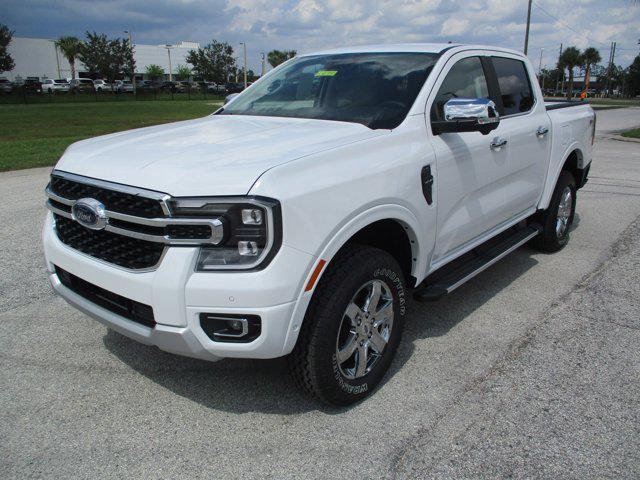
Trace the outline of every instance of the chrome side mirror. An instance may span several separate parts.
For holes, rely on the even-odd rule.
[[[455,98],[447,101],[444,106],[444,121],[432,122],[434,134],[450,132],[465,132],[478,131],[485,135],[496,128],[499,124],[500,120],[495,103],[491,99],[473,98]]]
[[[455,98],[446,102],[444,109],[444,116],[446,121],[469,120],[475,120],[480,124],[499,123],[499,116],[495,104],[492,100],[477,98],[472,99],[462,98]]]

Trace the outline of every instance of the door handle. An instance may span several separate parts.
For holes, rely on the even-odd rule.
[[[539,138],[543,138],[548,132],[549,130],[547,127],[541,126],[537,129],[536,134]]]
[[[496,137],[490,142],[490,147],[492,150],[499,151],[507,144],[507,140],[501,137]]]

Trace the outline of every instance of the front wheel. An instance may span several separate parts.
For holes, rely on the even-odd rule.
[[[288,359],[289,368],[294,380],[302,389],[327,403],[338,405],[347,405],[365,398],[381,381],[395,355],[401,336],[406,306],[405,288],[403,274],[398,264],[393,257],[384,251],[376,248],[354,245],[346,248],[334,259],[321,279],[308,308],[296,346]]]
[[[555,252],[561,250],[568,243],[570,231],[574,219],[576,204],[576,184],[574,176],[569,171],[562,171],[559,177],[548,208],[543,211],[538,213],[535,219],[542,225],[542,232],[532,242],[533,246],[543,251],[550,252]]]

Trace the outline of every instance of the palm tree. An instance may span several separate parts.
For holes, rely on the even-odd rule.
[[[80,52],[81,44],[80,40],[76,37],[70,36],[65,37],[61,37],[55,42],[55,46],[60,49],[63,55],[68,61],[70,66],[71,74],[72,79],[76,79],[75,62]]]
[[[585,49],[581,56],[582,58],[582,64],[585,69],[585,91],[588,92],[590,80],[590,75],[592,66],[596,65],[602,60],[598,50],[592,47],[588,47],[590,48]]]
[[[569,87],[567,91],[567,99],[571,99],[572,94],[573,90],[574,72],[575,68],[582,65],[582,58],[579,50],[576,47],[572,46],[565,49],[562,53],[559,59],[558,64],[559,69],[563,70],[568,68],[569,78]]]

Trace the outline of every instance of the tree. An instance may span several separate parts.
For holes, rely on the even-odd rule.
[[[274,68],[288,60],[292,58],[297,54],[297,50],[281,51],[277,50],[273,50],[268,53],[267,58],[270,65]]]
[[[75,62],[78,57],[80,52],[81,44],[80,40],[76,37],[70,36],[61,37],[55,42],[55,46],[60,50],[62,54],[67,60],[69,64],[71,72],[71,78],[74,79],[76,78]]]
[[[118,78],[126,76],[133,77],[135,70],[135,61],[132,47],[127,39],[108,39],[105,34],[100,34],[87,32],[87,41],[81,43],[78,58],[82,61],[89,72],[93,76],[100,75],[112,84]]]
[[[165,73],[163,68],[158,65],[154,64],[151,64],[146,67],[146,74],[154,81],[161,77],[163,77]]]
[[[633,97],[640,94],[640,55],[636,56],[632,64],[628,67],[627,84],[627,93]]]
[[[175,77],[180,81],[183,80],[187,80],[191,75],[191,69],[185,65],[178,65],[176,69]]]
[[[574,71],[575,68],[582,65],[582,60],[580,52],[576,47],[572,46],[565,49],[562,53],[559,59],[558,66],[561,70],[568,70],[569,80],[569,87],[567,91],[567,99],[571,99],[573,91]]]
[[[10,30],[6,25],[0,25],[0,73],[12,70],[15,66],[14,60],[8,52],[7,50],[10,43],[12,39],[14,32]]]
[[[193,73],[202,80],[208,81],[212,81],[219,84],[225,83],[228,79],[230,75],[234,73],[237,67],[233,49],[228,43],[214,40],[203,48],[195,50],[190,50],[187,55],[186,60],[193,68]]]
[[[585,91],[588,91],[589,87],[591,71],[593,66],[597,64],[602,60],[600,54],[596,48],[590,47],[582,51],[581,57],[582,65],[585,70]]]
[[[555,89],[558,80],[562,74],[562,72],[556,68],[554,69],[542,68],[540,72],[539,79],[540,86],[543,90],[548,89]]]

